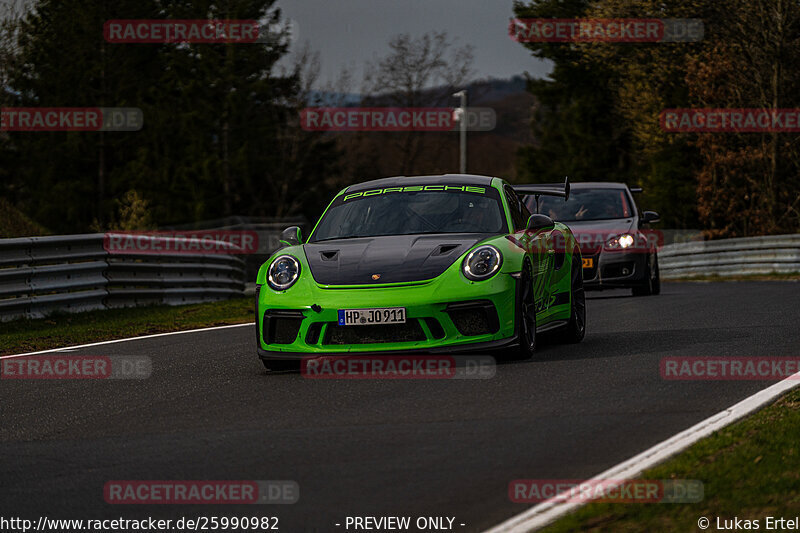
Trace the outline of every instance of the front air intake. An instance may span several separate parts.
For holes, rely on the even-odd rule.
[[[262,335],[263,339],[266,344],[291,344],[297,339],[302,321],[305,318],[301,310],[273,310],[266,310],[263,317]]]
[[[445,310],[450,317],[460,334],[466,336],[475,336],[489,334],[493,334],[499,331],[499,319],[495,308],[491,301],[487,300],[483,301],[464,302],[448,305]]]

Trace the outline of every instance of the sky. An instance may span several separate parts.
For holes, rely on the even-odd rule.
[[[299,45],[308,42],[313,50],[320,54],[321,66],[320,86],[335,80],[342,68],[348,67],[356,71],[356,81],[361,79],[360,71],[365,62],[385,55],[388,51],[387,43],[392,35],[408,33],[414,36],[433,31],[446,31],[450,37],[458,37],[458,44],[473,44],[475,58],[473,66],[477,78],[506,78],[527,72],[534,77],[544,77],[550,70],[550,64],[533,57],[528,50],[507,35],[508,22],[512,15],[512,0],[278,0],[276,5],[282,9],[284,17],[290,19],[297,31]]]
[[[507,35],[508,22],[512,15],[513,0],[277,0],[276,4],[297,31],[298,42],[294,43],[295,50],[307,41],[313,50],[320,54],[321,74],[317,89],[336,80],[341,69],[347,66],[356,73],[355,80],[361,80],[361,70],[365,62],[385,55],[388,51],[387,43],[392,35],[407,33],[416,36],[433,31],[446,31],[451,38],[456,37],[459,44],[473,44],[475,58],[473,66],[477,79],[494,78],[506,78],[527,72],[534,77],[543,77],[550,72],[550,63],[534,58],[528,50]],[[0,5],[10,3],[30,3],[32,0],[0,0]]]

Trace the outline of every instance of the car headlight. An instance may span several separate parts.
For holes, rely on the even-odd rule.
[[[462,265],[462,271],[467,278],[473,281],[479,281],[487,279],[494,275],[500,268],[502,264],[502,256],[498,249],[489,245],[485,245],[477,248],[470,252],[465,258]]]
[[[286,254],[275,259],[271,264],[268,270],[268,283],[273,289],[280,290],[285,290],[292,286],[298,278],[300,273],[300,263],[293,257]]]
[[[625,249],[630,247],[634,245],[635,240],[634,236],[630,234],[623,234],[610,238],[606,243],[606,248],[611,249]]]

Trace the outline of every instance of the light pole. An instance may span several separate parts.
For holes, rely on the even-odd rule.
[[[466,174],[467,158],[467,147],[466,143],[467,125],[467,90],[462,90],[453,94],[453,97],[460,98],[460,167],[460,174]]]

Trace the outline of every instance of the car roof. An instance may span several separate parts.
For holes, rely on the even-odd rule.
[[[353,185],[346,189],[347,192],[352,192],[371,189],[389,187],[417,185],[430,185],[451,184],[456,183],[460,185],[483,186],[490,187],[494,177],[468,174],[444,174],[442,175],[412,176],[403,176],[389,177],[372,180]]]

